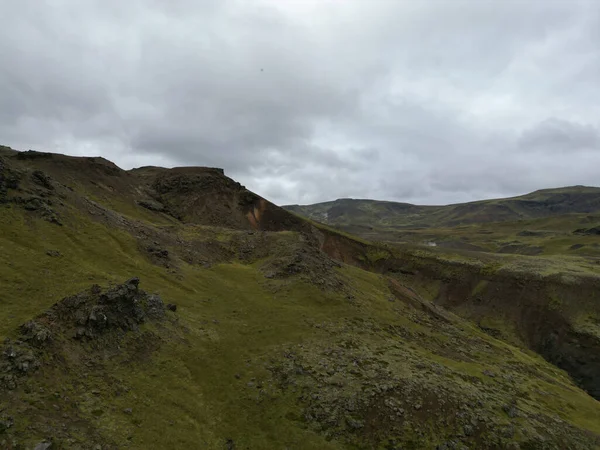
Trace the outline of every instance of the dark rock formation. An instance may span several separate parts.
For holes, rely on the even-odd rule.
[[[50,177],[49,177],[43,172],[39,170],[37,170],[33,172],[31,177],[33,182],[49,190],[54,190],[54,187],[51,182]]]
[[[93,339],[97,336],[111,329],[116,329],[124,331],[137,330],[138,325],[149,319],[161,319],[164,315],[164,304],[158,295],[150,295],[138,289],[139,278],[135,277],[128,280],[123,284],[118,285],[102,293],[98,286],[93,286],[89,294],[85,293],[64,299],[46,314],[50,317],[65,321],[75,329],[74,336],[79,338]]]
[[[18,173],[11,170],[9,168],[5,161],[0,157],[0,203],[5,203],[7,200],[7,194],[9,190],[13,190],[18,188],[19,186],[20,177]]]
[[[582,228],[583,229],[578,229],[573,232],[575,234],[583,235],[600,236],[600,226],[596,226],[588,229]]]
[[[19,205],[25,209],[25,210],[39,213],[45,220],[63,226],[55,211],[52,207],[54,203],[50,199],[41,197],[34,195],[29,196],[20,196],[16,197],[11,201],[15,204]]]
[[[121,284],[104,291],[97,285],[92,286],[89,290],[64,299],[57,303],[45,313],[21,326],[18,339],[5,341],[0,356],[0,388],[15,389],[19,377],[37,369],[42,364],[44,351],[52,351],[53,346],[59,347],[61,341],[74,338],[82,341],[97,340],[106,336],[114,337],[127,332],[138,330],[139,325],[147,321],[161,321],[165,316],[165,306],[161,298],[155,294],[150,295],[139,289],[139,278],[134,277]]]
[[[30,150],[23,152],[18,152],[15,157],[19,160],[27,160],[46,159],[50,159],[54,157],[54,154],[46,152],[40,152],[32,150]]]
[[[160,212],[164,212],[166,211],[165,206],[161,203],[157,201],[153,200],[141,200],[137,202],[138,205],[143,207],[151,211]]]
[[[567,372],[574,378],[575,382],[585,390],[593,397],[600,400],[600,340],[595,336],[588,334],[578,333],[571,329],[565,328],[557,328],[544,339],[538,351],[549,361]]]

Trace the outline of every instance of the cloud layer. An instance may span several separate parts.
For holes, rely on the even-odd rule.
[[[344,197],[373,198],[434,204],[518,194],[541,188],[575,184],[597,185],[600,157],[600,3],[593,0],[564,2],[479,0],[443,2],[411,2],[351,0],[215,0],[133,1],[0,0],[3,19],[0,35],[0,142],[21,149],[36,149],[78,155],[102,155],[127,168],[144,165],[216,165],[253,190],[278,203],[309,203]]]

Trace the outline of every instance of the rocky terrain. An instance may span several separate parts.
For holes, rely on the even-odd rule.
[[[482,253],[446,248],[375,244],[304,219],[270,203],[213,168],[141,168],[126,172],[103,158],[81,158],[0,148],[0,336],[3,340],[0,362],[0,449],[118,449],[122,448],[309,449],[364,448],[399,449],[592,449],[600,447],[599,361],[600,339],[600,267],[593,258]],[[592,222],[575,235],[594,239]]]
[[[3,448],[23,448],[21,442],[33,436],[46,437],[35,445],[34,449],[81,447],[77,441],[84,438],[87,444],[82,448],[117,448],[110,436],[100,436],[92,419],[104,413],[100,399],[93,398],[101,395],[96,379],[103,378],[110,382],[114,395],[122,395],[129,389],[112,378],[108,366],[118,360],[121,365],[146,357],[158,349],[168,327],[173,326],[174,318],[167,318],[167,309],[159,295],[149,295],[138,288],[139,278],[131,278],[124,283],[104,289],[94,284],[89,290],[62,299],[42,314],[25,323],[9,337],[4,338],[0,362],[0,394],[9,402],[3,405],[0,433],[8,435],[1,441]],[[169,305],[170,310],[176,310],[176,305]],[[98,409],[87,410],[94,405]],[[53,390],[47,390],[47,386],[52,386]]]

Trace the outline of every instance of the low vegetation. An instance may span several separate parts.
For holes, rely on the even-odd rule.
[[[470,203],[444,206],[420,206],[401,203],[346,199],[306,206],[292,205],[285,207],[293,212],[327,224],[341,230],[359,235],[369,240],[397,243],[427,244],[450,249],[530,255],[552,255],[561,254],[573,256],[600,257],[600,231],[596,229],[600,224],[600,188],[576,186],[566,188],[545,190],[514,198],[482,201]]]
[[[103,159],[0,151],[0,188],[4,187],[0,208],[0,336],[5,338],[0,366],[0,448],[30,448],[45,442],[55,448],[166,448],[262,449],[413,448],[508,448],[591,449],[600,446],[600,404],[585,391],[592,392],[585,373],[562,363],[583,358],[569,346],[571,336],[586,346],[597,322],[597,266],[564,257],[527,258],[516,255],[484,255],[412,246],[375,245],[284,212],[211,169],[143,169],[126,173]],[[562,332],[554,347],[546,345],[551,332],[541,325],[551,317]],[[24,208],[30,198],[41,198],[38,208]],[[538,312],[540,321],[529,320]]]

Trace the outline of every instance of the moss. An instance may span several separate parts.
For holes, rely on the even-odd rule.
[[[550,300],[548,304],[549,308],[556,311],[561,309],[562,305],[562,300],[556,295],[550,295]]]
[[[378,262],[382,260],[388,259],[390,257],[390,253],[387,251],[383,249],[376,248],[370,247],[367,252],[366,257],[367,261],[372,264],[376,264]]]
[[[472,292],[472,295],[476,295],[480,294],[485,291],[489,283],[487,280],[480,280],[475,287]]]
[[[489,264],[481,268],[480,272],[483,276],[490,277],[491,277],[497,273],[498,271],[502,266],[499,264]]]
[[[420,415],[411,403],[410,421],[396,437],[383,421],[377,424],[380,435],[367,437],[347,429],[338,417],[345,416],[345,402],[364,395],[364,391],[401,392],[408,385],[423,400],[429,395],[450,394],[455,404],[447,403],[448,417],[455,417],[461,399],[486,398],[490,406],[482,412],[498,423],[505,419],[500,405],[516,394],[531,398],[520,406],[542,421],[556,412],[564,421],[586,430],[597,430],[600,409],[595,401],[573,386],[566,375],[538,357],[492,338],[452,314],[442,319],[428,309],[392,296],[386,277],[343,264],[336,272],[344,282],[342,287],[322,288],[293,275],[284,279],[267,279],[259,269],[263,259],[246,264],[240,261],[205,268],[181,262],[174,273],[153,264],[140,253],[136,239],[124,230],[106,226],[73,209],[66,209],[63,228],[32,218],[19,210],[8,208],[0,213],[0,279],[3,307],[0,335],[4,336],[63,297],[98,283],[118,282],[137,274],[145,290],[159,293],[166,302],[177,304],[177,312],[169,316],[174,322],[161,326],[145,326],[122,343],[123,352],[113,358],[98,358],[93,367],[71,367],[69,372],[50,364],[32,378],[33,386],[47,389],[43,396],[33,389],[25,401],[52,420],[62,420],[63,410],[55,412],[48,394],[62,390],[79,405],[73,407],[92,428],[124,448],[222,448],[230,441],[240,448],[264,449],[277,448],[377,448],[384,436],[398,439],[404,447],[433,446],[456,430],[435,419],[439,404],[427,405],[429,415]],[[365,253],[371,263],[393,256],[420,268],[431,266],[455,277],[467,269],[479,270],[490,262],[469,254],[452,254],[426,250],[390,250],[377,245]],[[207,227],[179,226],[172,231],[182,239],[232,241],[241,233]],[[160,344],[145,356],[135,358],[135,339],[152,332]],[[410,285],[425,298],[436,298],[442,282],[423,279]],[[299,240],[298,233],[273,233],[273,248],[287,248]],[[319,405],[337,421],[332,426],[327,419],[309,420],[306,412]],[[370,411],[385,411],[376,395],[368,410],[352,412],[364,421]],[[22,423],[17,430],[33,443],[37,438]],[[72,431],[76,439],[88,442],[85,428]],[[329,374],[332,364],[347,362],[340,373]],[[321,396],[321,403],[303,395],[307,392]],[[59,257],[46,255],[47,249],[60,251]],[[495,371],[497,378],[482,374],[487,369]],[[535,423],[541,430],[548,430],[547,422]],[[508,258],[500,261],[508,266],[515,260]],[[292,371],[279,376],[288,365]],[[57,401],[65,411],[69,405]],[[537,390],[555,394],[548,397]]]

